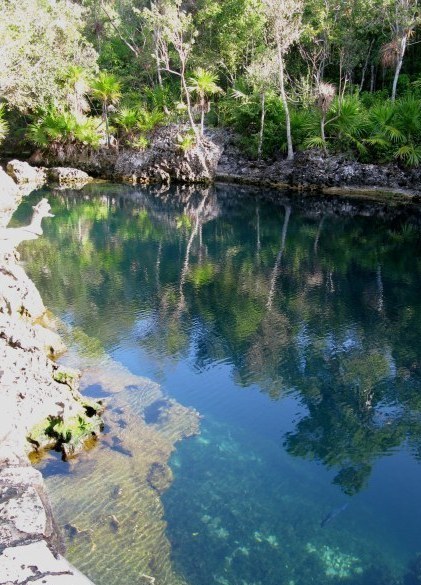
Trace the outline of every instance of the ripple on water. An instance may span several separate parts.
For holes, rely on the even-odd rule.
[[[161,494],[172,481],[172,473],[167,463],[177,441],[198,432],[198,416],[196,412],[164,397],[159,385],[140,377],[134,376],[117,364],[110,362],[107,369],[88,369],[82,381],[82,387],[92,388],[93,382],[104,392],[115,391],[105,415],[107,431],[94,451],[82,455],[71,464],[71,474],[48,474],[49,463],[45,461],[48,488],[57,518],[65,533],[68,557],[98,585],[127,585],[150,583],[149,575],[153,575],[157,583],[164,585],[184,585],[184,579],[174,571],[171,561],[171,548],[165,532]]]

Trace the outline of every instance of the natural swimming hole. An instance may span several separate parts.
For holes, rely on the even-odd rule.
[[[68,465],[51,456],[41,462],[58,521],[65,531],[69,559],[99,585],[147,583],[203,585],[414,584],[421,574],[421,508],[419,495],[421,443],[421,258],[420,215],[414,210],[374,203],[262,191],[222,185],[209,188],[147,188],[99,184],[81,190],[36,193],[19,208],[15,221],[24,221],[36,199],[47,194],[56,218],[45,223],[44,237],[23,249],[21,255],[47,306],[61,319],[70,350],[66,361],[86,367],[84,391],[108,401],[106,433],[97,447]]]

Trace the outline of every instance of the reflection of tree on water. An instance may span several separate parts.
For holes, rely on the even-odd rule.
[[[285,216],[282,230],[281,241],[281,245],[280,249],[276,258],[275,266],[274,266],[270,281],[270,286],[267,303],[268,310],[272,309],[273,299],[275,292],[276,283],[278,278],[283,252],[284,254],[287,233],[289,221],[291,213],[291,207],[286,205],[285,210]]]
[[[202,217],[208,197],[207,193],[195,210],[190,212],[194,219],[194,224],[186,248],[185,258],[180,277],[179,293],[180,297],[179,304],[179,311],[183,310],[185,306],[184,287],[189,269],[190,265],[190,258],[192,245],[194,240],[200,231],[202,240],[201,230],[203,221]],[[203,244],[201,240],[199,247],[201,249]],[[187,208],[185,212],[187,216]]]
[[[418,218],[383,220],[375,209],[372,217],[338,218],[330,209],[331,203],[292,200],[282,196],[278,206],[247,197],[235,199],[229,191],[189,188],[140,190],[129,187],[114,188],[108,195],[104,186],[93,186],[91,199],[71,194],[52,204],[57,219],[48,226],[47,237],[36,242],[25,254],[32,257],[33,277],[43,291],[47,304],[66,315],[77,302],[78,325],[92,335],[102,335],[104,343],[114,344],[120,335],[137,326],[139,306],[148,317],[148,324],[138,341],[153,357],[177,360],[190,352],[198,370],[213,361],[225,360],[231,363],[237,382],[245,386],[255,383],[275,400],[292,391],[308,411],[284,443],[291,454],[317,459],[336,472],[335,481],[347,493],[356,493],[365,483],[375,460],[407,441],[414,455],[420,458],[421,430],[420,426],[421,398],[419,375],[421,327],[419,285],[421,270]],[[105,317],[111,309],[115,317],[112,323]],[[278,208],[286,210],[279,219]]]

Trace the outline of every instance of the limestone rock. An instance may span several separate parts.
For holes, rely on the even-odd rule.
[[[179,138],[189,132],[189,127],[185,125],[173,125],[157,128],[150,138],[150,146],[144,150],[137,150],[130,148],[108,148],[102,147],[95,150],[87,147],[79,150],[76,154],[73,149],[62,148],[59,152],[54,155],[37,151],[30,159],[38,164],[45,164],[53,167],[58,164],[63,165],[71,165],[91,174],[102,178],[122,180],[133,183],[167,183],[171,182],[208,183],[213,181],[218,162],[224,147],[223,140],[216,139],[212,133],[204,137],[200,144],[186,151],[181,149]]]
[[[46,173],[44,168],[34,167],[25,162],[14,159],[7,164],[7,173],[18,185],[29,184],[40,187],[46,183]]]
[[[19,197],[19,189],[11,177],[0,167],[0,228],[6,226],[16,205],[16,203]]]
[[[57,333],[38,324],[35,324],[33,327],[37,338],[42,344],[43,349],[48,356],[52,358],[56,358],[65,353],[66,347],[61,338]]]
[[[85,172],[81,170],[75,168],[63,167],[54,167],[47,170],[48,181],[54,184],[58,184],[60,186],[67,186],[82,185],[92,181],[93,179]]]
[[[264,161],[257,161],[249,159],[242,153],[237,144],[235,135],[231,135],[226,140],[226,146],[217,166],[216,175],[216,180],[223,181],[245,183],[266,187],[289,188],[310,191],[329,192],[333,190],[345,192],[371,190],[386,191],[398,193],[403,190],[416,195],[421,193],[420,183],[421,173],[420,168],[410,169],[404,169],[393,163],[381,165],[367,164],[350,160],[343,156],[326,155],[319,150],[312,150],[296,153],[293,161],[288,161],[283,158]]]
[[[12,548],[6,548],[0,556],[0,585],[6,585],[10,584],[17,585],[29,583],[33,583],[54,585],[92,585],[92,582],[73,567],[66,560],[60,556],[56,557],[47,545],[46,541],[38,541]]]

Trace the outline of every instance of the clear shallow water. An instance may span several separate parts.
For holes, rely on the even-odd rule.
[[[362,206],[360,215],[350,216],[351,202],[336,207],[327,200],[281,195],[276,203],[252,191],[221,186],[216,189],[166,192],[101,184],[78,192],[62,192],[50,197],[55,219],[45,224],[45,237],[25,249],[23,256],[47,306],[73,328],[83,331],[135,375],[147,376],[161,384],[165,393],[202,414],[200,435],[180,442],[171,459],[173,483],[162,495],[174,570],[192,585],[297,585],[334,583],[367,584],[417,583],[409,567],[421,550],[421,395],[420,362],[421,304],[420,217],[400,210],[385,211],[384,206]],[[58,473],[56,463],[44,467],[54,490],[54,474],[71,487],[75,475]],[[37,194],[21,208],[16,221],[24,221]],[[145,417],[152,424],[159,416],[159,403]],[[99,585],[109,580],[92,571]]]

